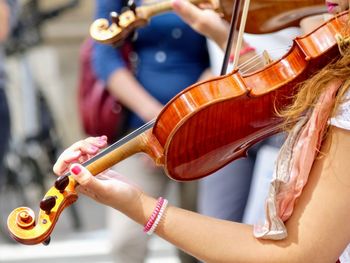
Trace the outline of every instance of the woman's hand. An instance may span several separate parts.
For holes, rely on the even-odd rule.
[[[138,188],[127,182],[127,181],[124,177],[112,170],[108,170],[94,177],[85,167],[80,164],[98,153],[103,148],[107,145],[107,136],[102,136],[100,137],[90,137],[84,140],[78,141],[64,151],[59,157],[53,168],[55,174],[62,175],[70,171],[73,177],[79,184],[76,188],[77,191],[86,195],[100,203],[110,206],[124,213],[128,213],[139,198],[142,193]]]
[[[173,0],[172,5],[174,11],[188,24],[196,31],[201,34],[205,36],[214,40],[218,44],[220,48],[225,49],[228,33],[229,28],[229,24],[224,20],[221,17],[218,13],[211,9],[201,9],[187,1],[181,0]]]

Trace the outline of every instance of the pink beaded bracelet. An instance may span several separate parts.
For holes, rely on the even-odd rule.
[[[152,213],[152,214],[147,222],[144,227],[144,229],[143,231],[150,235],[154,232],[160,221],[163,215],[168,203],[168,200],[161,197],[159,197],[156,206]]]
[[[155,221],[154,222],[152,226],[147,233],[149,235],[153,234],[153,233],[157,227],[159,223],[163,216],[163,215],[168,203],[168,200],[164,199],[164,201],[160,210]]]
[[[145,225],[143,231],[146,233],[150,230],[156,219],[163,204],[164,200],[164,198],[163,197],[159,197],[155,208],[152,213],[149,219]]]

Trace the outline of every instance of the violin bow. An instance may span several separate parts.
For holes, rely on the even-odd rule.
[[[227,71],[229,59],[233,42],[237,33],[236,30],[239,17],[239,13],[241,4],[241,0],[235,0],[233,4],[233,9],[230,24],[229,34],[226,46],[225,53],[222,66],[220,75],[225,75]],[[239,54],[241,47],[243,39],[243,35],[247,18],[247,16],[249,8],[250,0],[245,0],[244,3],[240,25],[238,33],[234,55],[233,67],[236,68],[238,64],[239,56]]]
[[[237,28],[238,18],[240,7],[240,0],[235,0],[233,4],[233,9],[230,24],[229,34],[227,42],[222,66],[220,75],[225,75],[227,71],[228,64],[232,46],[233,42],[236,32],[235,28]]]

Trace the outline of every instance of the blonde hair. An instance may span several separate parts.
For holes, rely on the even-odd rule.
[[[277,114],[285,119],[285,128],[287,131],[291,129],[293,125],[299,118],[302,115],[309,109],[315,107],[316,104],[319,97],[330,82],[335,79],[343,80],[343,85],[339,88],[333,108],[333,115],[342,100],[344,94],[348,89],[350,85],[350,50],[349,39],[344,40],[339,38],[339,47],[341,55],[339,59],[331,62],[305,82],[300,85],[297,93],[293,99],[293,103],[277,113]]]

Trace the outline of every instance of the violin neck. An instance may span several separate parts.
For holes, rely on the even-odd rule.
[[[166,12],[167,12],[172,10],[172,1],[170,0],[165,0],[167,1],[162,1],[154,4],[141,6],[136,8],[136,12],[138,17],[145,19],[149,19],[153,16]],[[197,5],[203,3],[209,3],[212,5],[212,9],[218,9],[219,5],[218,6],[217,0],[187,0],[193,4]]]
[[[152,127],[154,122],[151,122],[113,144],[83,164],[94,176],[113,166],[123,160],[137,153],[143,152],[147,154],[154,160],[156,164],[160,165],[162,161],[163,149],[160,145],[158,141],[154,136],[152,132]]]

